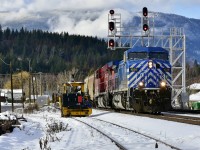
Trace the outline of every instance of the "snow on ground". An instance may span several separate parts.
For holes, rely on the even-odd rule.
[[[109,112],[105,112],[104,115],[101,115],[102,111],[94,110],[95,114],[92,115],[95,116],[100,119],[106,120],[112,122],[114,122],[118,124],[138,131],[147,135],[153,136],[156,138],[166,142],[180,148],[180,149],[195,150],[200,150],[200,134],[199,136],[200,130],[200,126],[184,124],[185,123],[177,123],[175,122],[162,120],[143,117],[135,116],[131,116],[126,114],[122,114]]]
[[[8,150],[12,149],[19,150],[39,150],[41,145],[43,148],[46,142],[46,148],[51,148],[51,150],[85,150],[83,149],[92,150],[113,150],[118,149],[112,142],[99,133],[83,124],[76,121],[70,118],[60,118],[60,110],[52,109],[48,108],[41,111],[30,114],[25,114],[24,116],[27,120],[27,122],[21,121],[23,126],[21,129],[17,128],[14,129],[13,133],[7,133],[0,136],[0,150]],[[102,111],[93,109],[93,113],[90,117],[86,118],[77,118],[85,121],[92,122],[88,119],[97,118],[109,121],[138,131],[145,134],[154,136],[155,138],[160,139],[181,149],[190,150],[200,150],[200,135],[199,137],[200,130],[200,126],[191,125],[180,123],[149,118],[127,115],[129,114],[121,114],[113,112]],[[136,143],[135,138],[128,136],[123,138],[126,141],[132,141],[132,149],[149,149],[146,142],[142,138],[139,146],[137,142],[141,140],[138,138]],[[59,126],[60,130],[59,131],[53,130],[55,125]],[[94,122],[98,126],[102,126],[102,122]],[[106,127],[108,131],[116,128]],[[134,142],[137,145],[133,146]],[[117,131],[122,133],[123,131]],[[161,147],[157,148],[161,150]],[[112,132],[115,133],[114,129]]]
[[[47,145],[46,147],[52,150],[81,150],[79,149],[96,150],[109,149],[116,150],[118,149],[109,139],[103,138],[104,136],[83,124],[69,118],[60,118],[60,111],[53,110],[48,108],[47,110],[24,115],[28,122],[20,121],[23,125],[22,129],[16,128],[14,129],[13,133],[7,133],[0,136],[0,150],[9,150],[13,149],[18,150],[40,150],[40,141],[42,141],[42,148],[44,148],[44,144],[46,139],[48,139]],[[56,124],[61,127],[60,123],[65,131],[57,132],[53,132],[47,131],[49,125],[50,126],[54,124]]]
[[[194,83],[189,86],[187,87],[190,89],[192,89],[195,90],[193,89],[200,90],[200,84],[198,83]]]
[[[117,126],[113,125],[109,123],[103,122],[98,120],[94,120],[93,117],[83,117],[85,118],[80,118],[81,121],[88,123],[94,127],[99,129],[108,135],[113,138],[117,141],[127,149],[130,150],[134,149],[135,150],[150,150],[155,148],[155,147],[156,142],[159,146],[159,149],[162,150],[170,150],[171,148],[154,140],[137,133],[133,132]]]
[[[189,97],[189,100],[192,101],[200,101],[200,92],[197,93],[193,94],[192,93]]]

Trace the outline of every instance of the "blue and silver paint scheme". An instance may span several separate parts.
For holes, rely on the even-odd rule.
[[[164,60],[162,59],[152,59],[148,57],[144,59],[129,59],[128,57],[129,53],[141,53],[143,52],[148,54],[151,53],[155,53],[153,54],[159,53],[163,53],[169,56],[169,55],[168,51],[160,47],[135,47],[124,52],[124,58],[119,64],[119,68],[118,72],[119,78],[118,80],[119,84],[119,89],[123,88],[122,87],[130,89],[131,88],[137,89],[139,86],[140,81],[144,84],[143,87],[145,89],[157,89],[161,87],[161,82],[165,82],[167,87],[171,87],[172,81],[171,70],[171,66],[168,58]],[[149,64],[150,65],[152,66],[150,68]]]

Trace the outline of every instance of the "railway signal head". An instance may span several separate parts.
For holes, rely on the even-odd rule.
[[[147,7],[143,7],[143,14],[142,21],[143,27],[142,25],[143,31],[147,32],[145,31],[149,30],[149,25],[148,21],[149,23],[148,18],[148,11]]]
[[[112,39],[110,39],[108,45],[109,43],[109,47],[112,48],[115,46],[114,40]]]
[[[147,24],[143,24],[143,30],[146,31],[149,29],[148,25]]]
[[[143,16],[146,16],[144,17],[148,16],[148,11],[147,7],[143,7]]]
[[[110,21],[109,24],[109,30],[112,31],[115,29],[115,23],[112,21]]]
[[[114,14],[114,10],[111,10],[109,11],[112,16]]]

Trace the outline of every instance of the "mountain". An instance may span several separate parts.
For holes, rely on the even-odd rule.
[[[155,28],[155,35],[162,35],[156,33],[158,32],[162,33],[160,32],[168,33],[164,35],[169,35],[170,28],[174,27],[179,28],[183,28],[183,32],[185,33],[186,37],[186,60],[192,62],[194,62],[195,58],[199,63],[200,61],[200,19],[196,19],[188,18],[183,16],[172,14],[159,13],[155,13],[155,24],[154,22]],[[124,25],[127,26],[137,26],[137,28],[136,28],[139,32],[139,36],[140,34],[141,28],[140,30],[141,18],[138,16],[133,16],[131,21],[127,24]],[[150,24],[150,28],[152,27]]]
[[[158,17],[155,18],[155,25],[161,28],[165,28],[169,29],[171,27],[176,27],[183,28],[186,36],[186,60],[189,61],[193,61],[193,63],[195,59],[199,61],[197,62],[200,62],[200,30],[199,26],[200,24],[200,20],[198,19],[186,18],[186,17],[173,14],[168,14],[160,13],[159,12]]]
[[[52,28],[56,29],[56,26],[60,20],[66,17],[66,18],[70,16],[71,20],[70,19],[68,23],[67,21],[65,22],[72,25],[72,26],[77,24],[84,20],[84,19],[88,21],[88,19],[91,23],[96,20],[97,20],[100,14],[98,13],[91,13],[86,11],[78,13],[78,12],[74,13],[65,11],[53,11],[55,12],[48,13],[44,13],[34,14],[34,17],[30,17],[23,18],[19,20],[12,20],[5,22],[7,23],[2,23],[2,28],[4,29],[7,27],[16,29],[20,30],[22,26],[23,27],[29,30],[36,29],[41,29],[47,31],[52,30]],[[160,30],[160,29],[164,29],[165,31],[172,27],[179,27],[184,28],[184,29],[186,36],[186,57],[187,61],[192,61],[192,62],[196,59],[199,63],[200,61],[200,20],[198,19],[187,18],[187,17],[176,15],[174,14],[156,13],[157,14],[155,18],[155,27]],[[140,17],[135,15],[132,15],[130,21],[125,26],[131,25],[132,26],[139,26],[140,22]],[[107,28],[105,32],[106,34],[107,30]],[[73,20],[71,19],[74,18]]]

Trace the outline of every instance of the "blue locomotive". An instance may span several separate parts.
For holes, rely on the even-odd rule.
[[[167,50],[160,47],[134,47],[124,52],[123,60],[119,61],[113,61],[108,63],[102,67],[98,69],[95,73],[94,80],[94,99],[98,107],[104,107],[116,109],[120,109],[133,110],[136,112],[157,112],[166,111],[171,108],[171,86],[172,82],[171,65],[169,61],[169,53]]]

